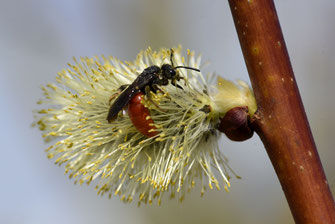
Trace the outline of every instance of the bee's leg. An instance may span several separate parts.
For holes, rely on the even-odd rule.
[[[122,91],[126,89],[129,85],[127,84],[123,85],[122,85],[118,88],[117,92],[112,95],[109,100],[109,104],[111,104],[111,101],[117,96],[122,93]]]
[[[161,88],[160,89],[158,84],[157,84],[152,84],[152,86],[150,86],[150,90],[155,93],[157,93],[157,91],[159,91],[163,94],[165,94],[165,93]]]
[[[185,77],[179,76],[177,78],[178,82],[179,80],[183,80],[184,81],[184,85],[187,86],[189,86],[189,84],[187,80],[188,79],[183,78]]]
[[[125,85],[121,85],[118,89],[119,90],[122,92],[124,90],[130,85],[128,84],[123,84]]]
[[[177,87],[178,88],[183,90],[183,88],[179,85],[176,83],[176,79],[173,79],[171,82],[172,85]],[[179,80],[178,79],[178,81],[179,81]]]
[[[155,93],[156,93],[157,90],[161,91],[164,95],[164,92],[156,85],[152,85],[154,86],[146,86],[145,89],[145,93],[149,101],[159,110],[165,112],[165,110],[164,110],[161,108],[160,108],[158,104],[154,102],[152,98],[152,94],[150,93],[151,91]],[[151,90],[154,89],[154,91]]]

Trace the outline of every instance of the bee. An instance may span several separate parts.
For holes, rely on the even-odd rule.
[[[113,103],[110,107],[107,117],[107,121],[110,123],[114,121],[117,117],[118,113],[129,104],[139,104],[139,101],[132,100],[135,95],[139,97],[138,93],[142,93],[142,97],[145,93],[149,94],[150,90],[155,93],[160,90],[159,86],[165,86],[170,83],[178,88],[182,88],[176,82],[184,78],[180,76],[176,69],[184,68],[200,72],[200,69],[184,66],[178,66],[174,67],[172,59],[173,57],[173,51],[171,48],[171,53],[170,58],[171,64],[164,64],[160,67],[155,65],[153,65],[147,68],[134,80],[132,84],[128,85],[123,85],[118,89],[123,92],[115,99]],[[140,125],[143,125],[145,128],[149,130],[153,128],[151,125],[149,129],[148,128],[150,122],[146,122],[142,121],[142,124],[139,120],[137,121],[132,120],[134,125],[138,130]],[[135,111],[135,105],[130,105],[130,109],[131,117],[135,118],[134,112],[137,113],[144,113],[150,115],[149,111],[145,111],[143,108],[140,110]],[[135,125],[136,122],[140,124]],[[149,133],[151,134],[155,132]]]

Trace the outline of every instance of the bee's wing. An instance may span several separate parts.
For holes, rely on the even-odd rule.
[[[107,119],[109,123],[115,120],[117,116],[118,113],[128,104],[130,100],[138,91],[130,86],[128,86],[117,98],[113,103],[110,108],[108,114]]]

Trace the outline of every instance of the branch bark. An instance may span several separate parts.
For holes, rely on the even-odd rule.
[[[290,62],[273,1],[269,0],[229,0],[231,10],[247,67],[258,105],[258,110],[253,119],[252,125],[262,140],[278,177],[296,223],[335,223],[335,206],[317,151],[309,126]]]

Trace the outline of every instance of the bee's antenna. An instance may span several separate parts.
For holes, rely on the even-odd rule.
[[[170,50],[171,51],[170,55],[170,59],[172,67],[174,67],[172,57],[173,59],[173,54],[174,52],[172,47]]]
[[[185,66],[178,66],[174,67],[174,69],[183,68],[193,70],[199,72],[200,72],[200,70],[196,68]]]
[[[173,61],[172,58],[173,60],[173,55],[174,51],[172,47],[170,50],[171,51],[170,58],[171,64],[174,69],[183,68],[193,70],[199,72],[201,71],[199,69],[186,66],[178,66],[174,67]]]

